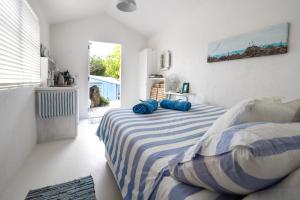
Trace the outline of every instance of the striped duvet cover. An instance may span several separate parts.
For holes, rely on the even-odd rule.
[[[159,109],[151,115],[140,115],[134,114],[130,109],[115,109],[106,113],[99,126],[97,133],[105,144],[108,158],[123,197],[127,200],[136,199],[174,199],[179,200],[183,199],[190,200],[197,199],[201,200],[230,199],[234,199],[231,197],[222,196],[216,193],[183,184],[173,179],[168,170],[168,162],[177,155],[181,153],[196,143],[218,117],[225,112],[224,108],[202,105],[194,105],[192,109],[188,112],[183,112],[163,109]]]

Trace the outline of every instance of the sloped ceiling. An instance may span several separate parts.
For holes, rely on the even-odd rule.
[[[57,24],[72,20],[80,19],[101,14],[106,14],[130,27],[145,36],[149,37],[165,27],[166,26],[171,23],[176,23],[176,20],[181,17],[188,14],[193,8],[200,4],[201,0],[136,0],[137,6],[137,11],[130,13],[121,12],[116,8],[117,0],[27,0],[30,1],[35,1],[34,3],[38,3],[48,19],[50,24]]]
[[[38,4],[45,14],[50,24],[56,24],[72,20],[80,19],[83,18],[99,14],[101,14],[106,11],[105,10],[108,4],[109,0],[27,0],[29,3],[34,2],[34,4]]]

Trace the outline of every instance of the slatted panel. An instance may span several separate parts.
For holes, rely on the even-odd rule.
[[[28,4],[25,0],[0,0],[0,87],[5,87],[10,85],[29,84],[40,82],[40,41],[39,24],[38,19]]]
[[[60,91],[38,91],[39,114],[40,117],[44,119],[49,118],[74,115],[76,114],[76,105],[77,91],[75,90],[62,91],[58,90]]]

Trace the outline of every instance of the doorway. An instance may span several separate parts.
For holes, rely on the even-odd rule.
[[[99,123],[104,114],[109,110],[113,108],[119,108],[120,106],[121,94],[120,96],[121,84],[120,78],[121,72],[121,53],[122,48],[120,44],[100,42],[93,41],[89,41],[89,104],[89,123],[94,124]]]

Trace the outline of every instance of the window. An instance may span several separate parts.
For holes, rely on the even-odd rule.
[[[0,0],[0,87],[5,87],[23,85],[28,85],[40,82],[40,43],[39,24],[38,19],[26,1],[27,0]]]

